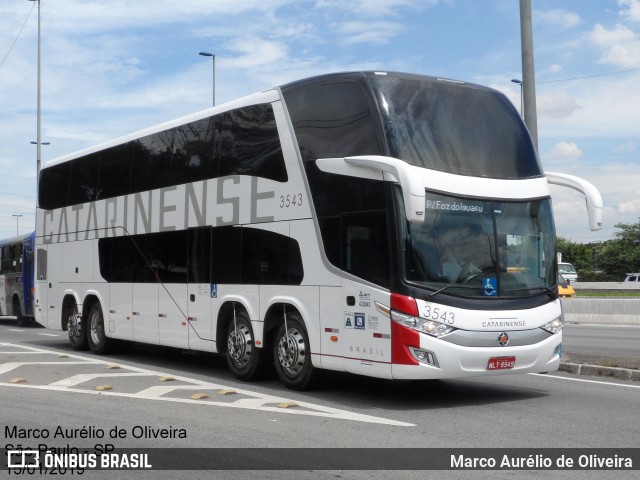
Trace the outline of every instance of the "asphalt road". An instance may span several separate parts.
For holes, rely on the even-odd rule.
[[[579,361],[581,363],[589,363],[597,365],[614,365],[636,369],[640,369],[640,327],[625,325],[589,325],[565,324],[563,335],[563,346],[566,359]]]
[[[468,448],[522,449],[523,456],[542,448],[572,448],[579,453],[589,448],[637,448],[640,443],[640,431],[637,427],[640,386],[635,382],[605,381],[561,374],[537,375],[513,375],[473,380],[413,382],[393,382],[341,374],[329,374],[318,390],[302,393],[285,390],[274,377],[257,383],[236,382],[218,357],[211,355],[190,355],[158,348],[134,347],[121,354],[104,357],[71,350],[63,333],[39,328],[20,329],[10,321],[0,320],[0,388],[4,446],[17,444],[37,448],[37,444],[83,448],[111,444],[118,448],[160,448],[171,461],[187,464],[199,454],[189,449],[184,455],[175,449],[196,448],[228,448],[226,460],[246,468],[264,448],[336,448],[322,453],[340,459],[341,449],[353,455],[353,448],[379,449],[440,448],[462,453]],[[307,450],[284,450],[272,459],[275,468],[300,461],[301,471],[258,470],[192,472],[179,473],[180,478],[389,478],[389,472],[331,469],[331,457],[321,471]],[[471,471],[393,472],[393,478],[531,478],[532,471]],[[583,478],[588,473],[598,478],[639,478],[639,471],[577,471],[538,471],[539,478]],[[176,478],[178,472],[85,471],[87,478]],[[17,432],[31,429],[48,430],[49,439],[15,438]],[[374,465],[380,458],[387,450],[379,450],[368,458]],[[64,438],[79,434],[84,426],[90,434],[87,438]],[[63,438],[52,438],[59,426],[64,430]],[[110,431],[123,433],[111,439]],[[252,454],[241,448],[258,448]]]

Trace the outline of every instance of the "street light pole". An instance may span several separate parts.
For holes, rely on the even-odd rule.
[[[212,59],[212,104],[214,107],[216,103],[215,98],[215,86],[216,82],[215,69],[215,54],[208,52],[201,51],[199,54],[200,56],[211,57]]]
[[[525,123],[529,130],[536,152],[538,149],[538,139],[537,118],[536,99],[534,61],[532,21],[531,8],[531,0],[520,0],[521,53],[522,57],[522,68],[523,74],[522,81],[524,104],[524,117]]]
[[[16,217],[16,235],[19,235],[19,218],[23,216],[22,214],[13,214],[12,216]]]
[[[37,172],[36,181],[39,182],[39,174],[41,167],[41,147],[42,143],[41,132],[41,27],[40,4],[40,0],[28,0],[37,2],[38,16],[38,31],[37,60],[37,143],[36,141],[37,149]]]

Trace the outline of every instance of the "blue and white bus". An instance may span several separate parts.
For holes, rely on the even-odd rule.
[[[35,232],[17,236],[8,239],[0,240],[0,316],[16,316],[19,325],[24,325],[34,318],[33,306],[34,272],[33,257],[33,250],[35,243]]]
[[[602,198],[591,184],[573,176],[544,172],[526,128],[511,102],[496,90],[460,81],[391,72],[353,72],[314,77],[274,88],[48,162],[40,172],[36,235],[36,320],[43,325],[67,331],[72,346],[106,354],[117,341],[135,341],[224,354],[231,370],[239,379],[253,380],[274,364],[281,381],[290,388],[309,388],[319,368],[393,379],[450,378],[557,370],[562,349],[563,313],[557,290],[556,238],[548,183],[562,184],[585,194],[592,229],[601,227]]]

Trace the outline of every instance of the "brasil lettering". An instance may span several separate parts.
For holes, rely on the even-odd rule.
[[[260,191],[258,187],[259,178],[235,175],[199,182],[167,187],[151,191],[94,201],[53,210],[44,211],[37,229],[45,244],[109,237],[123,235],[123,228],[130,234],[146,233],[178,230],[208,225],[217,226],[267,222],[274,221],[274,216],[265,214],[276,210],[266,200],[275,199],[275,190]],[[259,179],[267,183],[276,183],[271,181]]]

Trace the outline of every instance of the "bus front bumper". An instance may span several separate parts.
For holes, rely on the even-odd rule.
[[[562,351],[562,332],[550,336],[544,340],[534,344],[521,346],[471,347],[457,345],[421,334],[420,348],[413,348],[405,347],[410,351],[408,356],[415,361],[411,364],[392,364],[392,379],[424,379],[457,378],[489,376],[522,373],[541,373],[554,371],[559,368]]]

